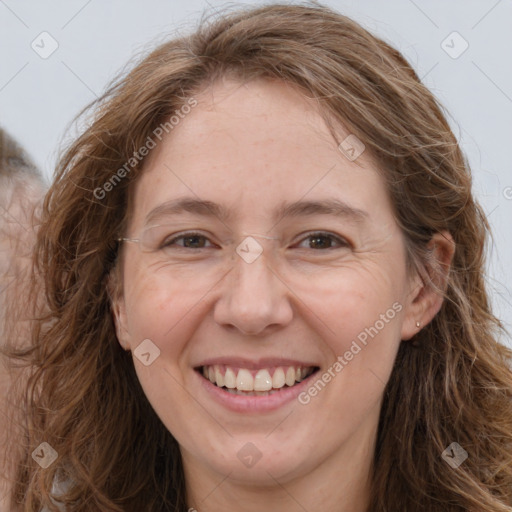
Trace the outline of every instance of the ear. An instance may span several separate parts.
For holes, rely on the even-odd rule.
[[[116,331],[116,336],[123,349],[127,351],[130,350],[129,335],[126,311],[126,307],[120,279],[119,270],[115,267],[108,276],[107,285],[107,289],[110,301],[111,310]]]
[[[455,243],[449,231],[442,231],[433,235],[427,247],[431,253],[431,258],[424,269],[421,276],[417,275],[411,280],[408,298],[404,313],[401,336],[401,340],[409,340],[434,318],[441,308],[444,299],[441,293],[446,290],[451,263],[455,252]],[[419,321],[420,327],[416,326]]]

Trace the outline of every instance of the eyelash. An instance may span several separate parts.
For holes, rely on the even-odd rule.
[[[306,234],[301,240],[302,241],[308,239],[308,238],[319,237],[329,238],[336,241],[340,244],[340,248],[345,247],[350,247],[350,243],[343,238],[328,232],[311,232]],[[204,235],[197,232],[187,232],[179,235],[167,241],[162,242],[161,248],[166,248],[172,245],[178,240],[190,237],[201,237],[205,239],[209,239]],[[194,250],[206,249],[209,247],[201,247]],[[182,247],[178,248],[186,250],[192,248]],[[336,249],[336,247],[329,247],[326,249]],[[317,251],[319,249],[311,249]]]

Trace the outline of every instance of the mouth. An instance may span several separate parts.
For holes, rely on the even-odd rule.
[[[319,366],[298,366],[300,365],[277,366],[255,369],[251,369],[221,364],[215,364],[196,367],[195,370],[205,379],[215,386],[230,394],[246,396],[267,396],[279,393],[286,389],[292,388],[311,376],[319,370]]]

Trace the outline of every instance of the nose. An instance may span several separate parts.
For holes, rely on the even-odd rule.
[[[291,322],[293,315],[293,310],[290,301],[292,293],[274,267],[268,256],[271,252],[269,247],[262,242],[263,251],[255,260],[250,263],[236,253],[233,258],[233,268],[223,281],[221,295],[215,304],[214,319],[220,325],[231,328],[235,328],[245,335],[260,335],[285,326]]]

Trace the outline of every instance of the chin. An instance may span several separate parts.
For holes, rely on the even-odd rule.
[[[246,436],[230,438],[230,444],[218,449],[223,455],[212,459],[212,452],[208,451],[205,457],[199,457],[216,472],[225,475],[230,475],[230,480],[257,485],[270,485],[275,486],[275,480],[284,483],[296,477],[313,469],[314,463],[304,448],[304,443],[287,443],[277,437],[272,440],[265,438],[269,433],[251,437]]]

